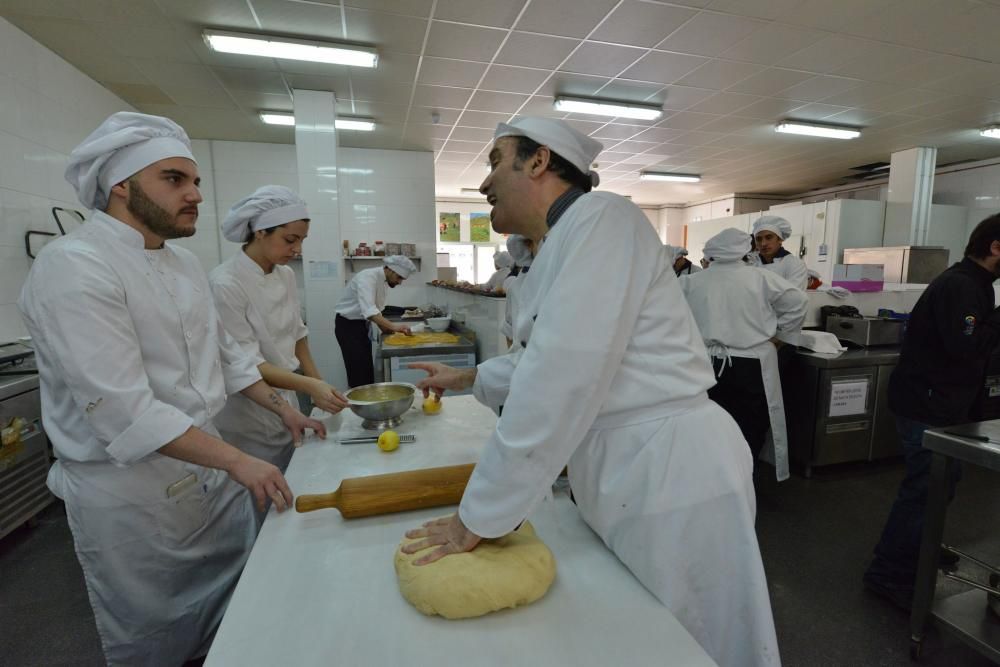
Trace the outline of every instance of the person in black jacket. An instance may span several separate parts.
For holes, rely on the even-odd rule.
[[[896,418],[897,431],[902,441],[905,475],[874,553],[874,558],[863,578],[865,588],[908,610],[911,604],[928,490],[931,452],[921,446],[925,429],[946,426],[977,420],[977,402],[983,391],[988,358],[1000,339],[1000,313],[995,306],[993,283],[1000,275],[1000,218],[999,214],[983,220],[971,234],[963,260],[953,265],[931,282],[912,310],[903,341],[899,363],[891,375],[889,386],[889,406]],[[952,497],[958,480],[957,468],[949,490]]]

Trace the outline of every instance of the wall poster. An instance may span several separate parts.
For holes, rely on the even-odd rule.
[[[490,217],[489,213],[470,213],[470,240],[474,243],[486,243],[490,242]]]
[[[439,213],[439,241],[444,242],[460,242],[460,213]]]

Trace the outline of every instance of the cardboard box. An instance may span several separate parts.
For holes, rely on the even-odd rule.
[[[836,287],[842,287],[854,292],[873,292],[882,291],[884,287],[884,266],[879,264],[838,264],[833,267],[832,285]]]
[[[400,255],[401,253],[401,243],[392,243],[390,242],[385,244],[385,251],[387,256]]]
[[[437,272],[437,279],[444,281],[457,282],[457,267],[438,267]]]
[[[408,257],[416,257],[416,248],[415,244],[411,243],[401,243],[400,248],[401,252],[399,254]]]

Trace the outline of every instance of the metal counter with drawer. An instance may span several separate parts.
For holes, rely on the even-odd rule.
[[[856,461],[868,461],[901,455],[901,447],[895,428],[894,418],[888,408],[888,379],[899,358],[899,347],[892,346],[849,350],[835,357],[801,350],[782,372],[782,383],[785,406],[790,460],[804,467],[806,476],[810,475],[813,467]]]
[[[474,332],[453,322],[447,332],[457,336],[459,341],[453,344],[436,344],[394,347],[385,345],[380,341],[376,344],[375,357],[375,365],[376,381],[389,381],[414,383],[427,375],[424,371],[407,367],[414,362],[431,363],[436,362],[460,369],[474,368],[477,364],[476,344]],[[472,389],[461,391],[449,391],[449,394],[472,394]]]
[[[50,462],[47,439],[42,428],[38,375],[34,373],[0,376],[0,427],[2,434],[0,449],[0,539],[29,520],[54,500],[46,484]]]

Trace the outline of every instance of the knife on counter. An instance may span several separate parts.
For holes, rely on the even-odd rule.
[[[373,443],[377,442],[379,436],[375,435],[371,436],[361,436],[339,439],[340,444],[348,445],[349,444],[358,444]],[[411,443],[415,442],[416,438],[415,434],[401,434],[399,437],[399,443]]]

